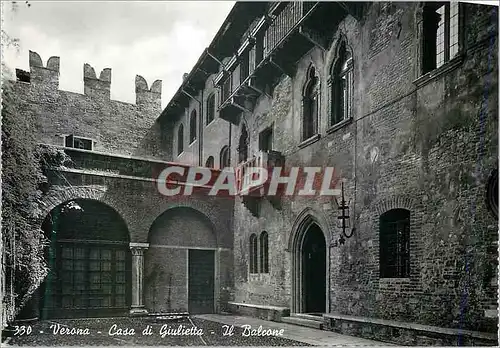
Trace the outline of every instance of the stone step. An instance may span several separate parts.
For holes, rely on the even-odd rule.
[[[315,320],[307,319],[299,317],[294,315],[295,316],[285,317],[281,318],[281,321],[285,323],[292,324],[300,326],[308,327],[321,330],[323,325],[322,322]]]
[[[301,313],[294,313],[290,315],[292,316],[290,317],[295,317],[305,319],[316,321],[322,323],[323,323],[323,318],[322,314],[321,316],[309,314]]]

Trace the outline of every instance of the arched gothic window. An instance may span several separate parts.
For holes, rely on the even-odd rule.
[[[197,115],[196,110],[194,110],[191,112],[190,121],[190,144],[196,140],[197,121]]]
[[[213,156],[209,156],[207,159],[205,166],[205,167],[210,168],[214,168],[214,158]]]
[[[239,162],[245,162],[248,158],[248,134],[245,125],[243,125],[242,132],[239,141],[238,151],[239,155]]]
[[[230,159],[229,152],[229,148],[228,146],[224,146],[221,151],[220,156],[220,169],[226,168],[230,166]]]
[[[258,273],[258,267],[257,250],[258,252],[257,245],[257,237],[254,233],[250,236],[249,243],[249,249],[250,273],[255,274],[253,273]]]
[[[206,123],[207,125],[213,121],[215,116],[215,94],[213,93],[208,97],[207,102],[207,116]]]
[[[403,209],[393,209],[386,212],[380,216],[379,234],[380,238],[379,244],[380,248],[379,261],[380,259],[380,278],[404,278],[409,277],[409,266],[410,262],[409,257],[410,231],[410,211]]]
[[[269,273],[269,259],[268,240],[268,236],[267,232],[263,231],[260,235],[260,272],[263,273]]]
[[[332,66],[329,79],[329,87],[331,95],[330,100],[330,123],[332,126],[351,117],[352,107],[353,75],[353,69],[352,56],[348,48],[345,40],[342,40],[337,51],[337,57]]]
[[[179,155],[183,152],[184,140],[183,124],[180,124],[180,125],[177,132],[177,154]]]
[[[303,91],[303,96],[302,103],[303,107],[302,128],[302,141],[310,138],[318,132],[319,97],[319,80],[316,74],[316,70],[314,66],[311,66],[308,71],[307,76],[307,80],[304,86]]]

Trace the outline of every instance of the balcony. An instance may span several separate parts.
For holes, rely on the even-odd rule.
[[[128,156],[95,151],[52,145],[40,144],[39,146],[46,148],[54,148],[62,150],[70,157],[71,163],[64,166],[53,167],[49,165],[46,169],[49,182],[54,185],[103,185],[113,181],[122,180],[151,183],[157,188],[158,180],[165,181],[164,185],[171,190],[179,189],[178,195],[183,195],[186,187],[193,186],[193,194],[200,194],[205,195],[210,191],[220,175],[221,170],[210,168],[203,168],[210,171],[210,180],[204,185],[188,182],[188,173],[191,168],[198,168],[185,163],[177,163],[132,156]],[[162,171],[170,167],[177,167],[176,172],[172,172],[165,178],[161,175]],[[195,180],[200,179],[201,174],[197,174]]]
[[[279,2],[272,7],[269,13],[260,20],[250,34],[249,38],[240,46],[237,52],[215,78],[214,83],[221,88],[221,98],[219,106],[220,117],[225,120],[237,125],[243,112],[251,112],[258,97],[265,93],[266,85],[272,86],[284,74],[294,77],[297,61],[315,46],[325,49],[329,47],[335,29],[343,18],[349,14],[353,14],[357,8],[340,2]]]
[[[255,78],[250,72],[254,70],[251,66],[252,60],[250,60],[249,54],[245,54],[239,61],[234,70],[230,72],[226,71],[221,78],[221,102],[219,108],[219,117],[236,125],[240,124],[239,123],[241,112],[251,112],[258,97],[263,93]]]
[[[236,179],[237,191],[240,196],[246,196],[261,197],[265,195],[267,191],[274,167],[284,167],[284,157],[280,152],[274,151],[259,151],[256,157],[249,160],[238,165],[236,169]],[[267,171],[267,179],[256,186],[255,182],[259,180],[259,172],[257,168],[263,169]]]

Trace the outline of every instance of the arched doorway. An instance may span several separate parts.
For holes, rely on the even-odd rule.
[[[55,207],[44,220],[42,228],[50,243],[45,253],[50,272],[40,290],[42,300],[40,306],[42,318],[100,317],[126,315],[130,309],[131,295],[131,257],[129,247],[129,235],[126,224],[114,209],[98,201],[87,199],[74,199]]]
[[[304,237],[301,248],[302,268],[301,276],[302,278],[302,312],[313,314],[326,312],[326,245],[324,236],[322,231],[318,225],[313,223],[306,231]]]
[[[291,284],[292,293],[291,302],[291,313],[301,313],[316,314],[329,312],[330,308],[329,292],[328,292],[330,280],[330,253],[328,245],[330,243],[327,232],[331,226],[326,216],[311,209],[307,208],[300,213],[294,222],[288,243],[288,250],[291,254]]]
[[[192,314],[200,314],[215,313],[217,305],[217,298],[219,291],[219,277],[220,271],[218,263],[219,255],[217,237],[213,224],[207,216],[194,208],[182,206],[169,209],[156,218],[150,229],[148,237],[149,246],[145,259],[145,305],[152,312],[183,312],[187,311]],[[228,266],[222,264],[223,268]]]

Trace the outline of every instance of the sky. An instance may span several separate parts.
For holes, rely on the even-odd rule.
[[[104,68],[112,68],[111,99],[135,103],[135,75],[139,74],[145,78],[149,87],[157,79],[162,79],[162,107],[166,106],[182,82],[183,73],[189,72],[203,51],[210,43],[234,4],[234,1],[192,1],[126,1],[95,2],[65,1],[29,1],[30,7],[23,1],[18,1],[13,11],[12,2],[2,0],[3,28],[10,37],[19,39],[19,48],[9,47],[3,52],[5,64],[13,71],[17,68],[29,71],[29,49],[36,52],[41,56],[44,66],[51,56],[60,56],[60,90],[83,93],[83,64],[88,63],[95,69],[97,77]]]
[[[85,1],[29,1],[30,7],[23,1],[18,1],[13,11],[12,1],[1,0],[3,27],[10,37],[19,39],[20,48],[2,47],[4,62],[13,70],[17,68],[29,71],[29,50],[37,52],[41,57],[44,65],[51,56],[60,56],[60,89],[74,92],[83,93],[83,65],[88,62],[95,70],[98,77],[103,68],[112,68],[111,99],[135,103],[135,75],[139,74],[145,78],[149,87],[157,79],[162,79],[162,107],[166,106],[182,82],[182,75],[191,70],[202,52],[209,44],[234,4],[234,1]],[[470,1],[482,3],[494,3],[498,5],[498,1]]]

